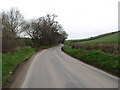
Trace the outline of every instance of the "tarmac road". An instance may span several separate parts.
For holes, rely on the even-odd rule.
[[[118,88],[118,78],[107,73],[89,65],[85,64],[84,63],[80,61],[75,59],[61,51],[61,47],[64,45],[60,45],[58,46],[44,50],[40,53],[36,55],[30,67],[27,75],[22,86],[22,88]]]

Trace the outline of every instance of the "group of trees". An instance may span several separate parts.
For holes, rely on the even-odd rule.
[[[20,12],[16,9],[11,9],[11,10],[7,12],[3,11],[4,12],[0,13],[1,22],[3,22],[1,24],[3,25],[0,25],[2,29],[2,51],[4,52],[13,51],[18,45],[18,40],[16,39],[20,36],[17,34],[19,34],[21,30],[22,24],[24,21],[23,17]]]
[[[32,20],[29,22],[25,22],[23,26],[23,30],[32,38],[33,42],[37,45],[50,45],[59,43],[63,43],[66,38],[67,38],[67,34],[66,33],[63,29],[61,25],[56,21],[55,20],[55,19],[57,16],[53,14],[54,15],[49,15],[49,14],[43,17],[37,18],[39,19]]]
[[[9,11],[5,11],[7,12],[3,11],[1,14],[0,12],[0,18],[1,24],[0,22],[0,27],[2,30],[2,48],[3,52],[6,52],[14,50],[14,49],[20,45],[21,45],[19,41],[22,35],[23,38],[23,34],[27,34],[28,37],[31,38],[34,44],[33,46],[37,46],[37,47],[41,45],[51,45],[60,43],[64,43],[64,41],[67,37],[67,33],[64,31],[62,27],[62,26],[54,19],[58,16],[54,14],[52,15],[48,14],[48,15],[41,17],[37,18],[39,19],[34,19],[27,21],[24,20],[24,18],[20,12],[20,11],[14,8],[13,8]]]

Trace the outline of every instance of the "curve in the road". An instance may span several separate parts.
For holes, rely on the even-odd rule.
[[[118,88],[118,78],[114,76],[110,75],[105,72],[93,67],[83,63],[75,59],[61,51],[61,49],[62,45],[60,45],[49,49],[47,49],[43,51],[37,55],[36,56],[33,61],[29,69],[28,73],[24,82],[22,86],[22,88]]]

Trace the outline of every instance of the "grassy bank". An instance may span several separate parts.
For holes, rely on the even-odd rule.
[[[28,46],[28,47],[19,48],[18,50],[12,53],[4,54],[2,56],[2,79],[3,83],[4,83],[6,79],[10,76],[12,71],[14,70],[17,65],[18,65],[26,59],[30,57],[35,51],[36,50],[32,48]]]
[[[63,48],[64,51],[70,55],[78,59],[90,64],[103,69],[114,74],[118,76],[120,76],[120,70],[119,72],[120,68],[119,62],[120,62],[118,59],[119,57],[120,59],[120,56],[114,55],[109,54],[101,51],[99,50],[87,50],[80,48],[76,49],[72,49],[71,46],[65,45]]]

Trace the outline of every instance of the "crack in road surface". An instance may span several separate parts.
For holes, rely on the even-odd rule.
[[[110,75],[105,72],[93,67],[83,63],[75,59],[61,51],[61,47],[64,45],[60,45],[55,47],[47,49],[43,51],[37,55],[36,56],[33,61],[29,69],[28,73],[22,86],[22,88],[118,88],[118,78],[114,76]]]

